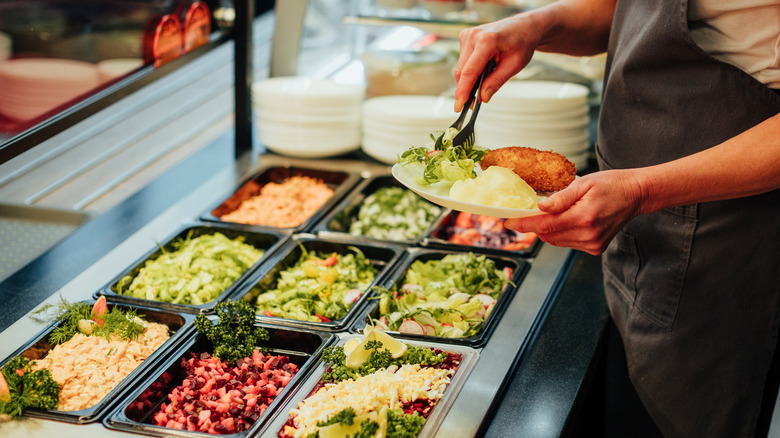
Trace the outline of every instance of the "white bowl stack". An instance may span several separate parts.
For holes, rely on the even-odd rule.
[[[10,58],[12,54],[12,42],[11,37],[7,34],[0,32],[0,61]]]
[[[303,158],[322,158],[340,155],[359,149],[360,145],[361,107],[365,94],[365,86],[359,85],[338,83],[332,80],[315,80],[303,77],[276,77],[254,83],[252,87],[252,96],[256,127],[255,132],[262,144],[270,150],[281,155]]]
[[[508,146],[526,146],[544,150],[551,150],[566,156],[580,170],[586,167],[589,153],[589,109],[587,101],[589,89],[581,84],[547,81],[528,81],[512,80],[503,85],[487,104],[482,105],[476,124],[476,141],[478,145],[491,149]]]
[[[397,163],[398,155],[413,146],[424,146],[431,141],[430,136],[449,127],[457,119],[458,114],[454,112],[454,100],[450,98],[424,95],[395,95],[370,98],[364,102],[362,116],[362,149],[366,154],[379,161],[389,164]]]
[[[41,58],[18,58],[0,61],[0,82],[3,90],[0,96],[0,113],[14,120],[25,121],[33,119],[97,87],[100,82],[95,64],[67,59]]]

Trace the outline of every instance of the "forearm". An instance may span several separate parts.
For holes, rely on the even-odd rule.
[[[641,199],[640,213],[650,213],[669,207],[701,202],[730,199],[760,194],[780,188],[780,113],[735,137],[706,150],[671,162],[645,168],[631,170],[638,184]]]
[[[536,50],[582,56],[595,55],[606,51],[612,21],[617,0],[560,0],[543,7],[527,12],[528,18],[536,25],[542,27],[542,38]]]

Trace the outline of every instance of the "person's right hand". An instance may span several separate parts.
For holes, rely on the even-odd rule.
[[[460,56],[454,71],[456,81],[455,98],[455,111],[460,113],[474,84],[489,60],[493,57],[497,62],[497,67],[483,82],[480,95],[482,102],[488,102],[494,93],[507,81],[527,65],[540,41],[542,32],[529,14],[520,14],[498,21],[462,30],[459,35],[460,45]]]

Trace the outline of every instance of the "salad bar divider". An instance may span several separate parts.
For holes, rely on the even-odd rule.
[[[167,393],[185,394],[196,384],[182,373],[184,368],[201,369],[186,360],[213,364],[211,345],[194,329],[193,317],[215,319],[214,312],[230,301],[248,303],[255,312],[255,325],[271,332],[268,353],[286,355],[300,372],[291,378],[284,377],[284,389],[236,435],[275,437],[289,420],[290,411],[308,396],[329,366],[322,357],[325,347],[352,345],[369,324],[382,328],[409,348],[426,347],[459,355],[458,364],[441,399],[429,406],[430,416],[419,436],[471,436],[477,434],[492,405],[500,398],[503,384],[533,337],[534,329],[544,315],[569,258],[570,251],[537,243],[527,251],[488,249],[461,245],[426,247],[427,240],[451,211],[441,210],[419,238],[402,241],[343,233],[358,218],[356,213],[379,188],[399,186],[389,179],[386,166],[367,166],[363,161],[291,160],[262,156],[264,166],[245,177],[229,168],[210,178],[65,286],[60,295],[82,297],[85,289],[107,297],[109,305],[136,309],[151,319],[178,319],[172,338],[120,384],[120,389],[106,398],[106,404],[88,413],[28,410],[26,416],[70,422],[94,422],[90,425],[37,424],[28,419],[0,425],[0,434],[15,437],[62,429],[61,436],[89,437],[133,433],[167,436],[209,436],[199,429],[231,434],[238,420],[217,420],[214,411],[223,408],[210,398],[187,417],[178,418],[166,400]],[[329,180],[334,192],[300,228],[285,229],[229,222],[210,215],[249,182],[273,183],[304,173]],[[186,266],[212,263],[196,259],[211,253],[220,253],[232,243],[220,242],[216,251],[203,246],[180,258],[175,251],[193,239],[217,235],[250,247],[253,255],[239,272],[233,268],[237,255],[217,256],[217,260],[228,261],[234,280],[196,299],[185,294],[212,284],[214,275],[186,274],[178,280],[166,271],[141,282],[136,298],[124,293],[146,268],[155,273],[154,261]],[[43,338],[53,327],[48,328],[8,356],[24,354],[38,360],[50,347]],[[25,317],[0,335],[1,344],[14,346],[13,338],[36,324]],[[406,421],[382,410],[377,421]],[[229,381],[224,383],[228,395],[242,383]],[[413,283],[408,276],[414,269],[422,269]],[[177,430],[182,421],[195,431]],[[334,231],[331,224],[338,219],[340,230]],[[211,206],[204,216],[204,203]]]

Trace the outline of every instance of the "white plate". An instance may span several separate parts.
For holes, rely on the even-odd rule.
[[[585,86],[573,83],[546,81],[511,81],[503,85],[491,99],[489,103],[493,109],[507,108],[511,109],[520,106],[525,106],[539,110],[572,110],[587,104],[587,97],[590,90]]]
[[[411,169],[400,164],[395,164],[392,168],[392,175],[405,186],[416,193],[429,201],[441,206],[468,213],[500,218],[518,218],[546,214],[537,208],[533,209],[519,209],[489,206],[470,203],[453,200],[449,195],[449,188],[436,187],[436,184],[429,186],[420,186],[414,182],[417,176]]]
[[[405,125],[411,127],[422,127],[428,129],[433,125],[438,130],[443,130],[450,126],[460,115],[454,111],[454,99],[448,97],[413,95],[394,95],[369,98],[363,104],[363,118],[381,123]]]
[[[310,78],[299,76],[288,76],[271,78],[256,82],[252,86],[253,99],[257,102],[269,99],[273,102],[281,98],[284,102],[301,104],[312,106],[322,106],[327,107],[335,105],[343,105],[348,106],[353,104],[358,105],[363,101],[365,93],[365,86],[354,84],[346,84],[327,79],[323,80],[314,80]]]

